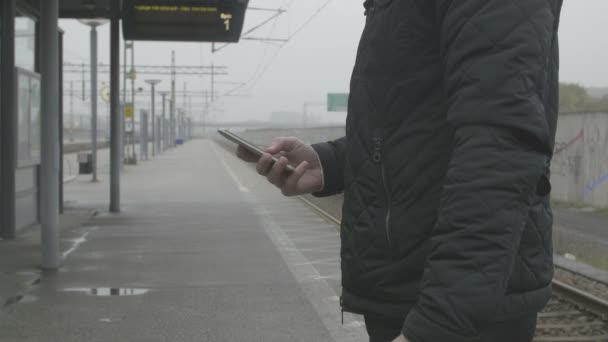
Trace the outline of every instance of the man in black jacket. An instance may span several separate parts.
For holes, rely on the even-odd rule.
[[[537,314],[549,299],[553,271],[552,262],[549,166],[554,144],[558,107],[558,48],[557,33],[562,0],[366,0],[365,5],[366,22],[353,71],[345,138],[309,146],[293,138],[278,138],[258,162],[258,171],[287,195],[311,193],[321,197],[344,192],[343,220],[341,230],[342,306],[345,311],[363,314],[371,341],[448,342],[525,342],[533,339]],[[299,165],[290,176],[283,172],[288,162]],[[273,166],[270,155],[282,154],[280,161]],[[238,151],[242,158],[252,160],[244,151]]]

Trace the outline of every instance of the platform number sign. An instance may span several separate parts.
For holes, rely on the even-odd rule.
[[[249,0],[123,0],[123,24],[124,38],[128,40],[188,41],[205,42],[238,42],[242,31],[245,15]]]
[[[230,14],[222,13],[220,16],[221,19],[224,20],[225,27],[226,31],[230,31],[230,20],[232,19],[232,15]]]

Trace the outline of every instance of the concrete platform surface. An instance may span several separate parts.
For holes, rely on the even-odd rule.
[[[22,249],[15,247],[18,242],[2,242],[2,250],[13,244],[13,254],[3,253],[1,265],[6,277],[28,277],[24,282],[13,286],[14,296],[4,296],[4,306],[0,308],[0,341],[351,341],[366,341],[363,323],[356,316],[346,316],[342,326],[338,300],[340,279],[338,234],[334,226],[327,223],[297,199],[287,199],[257,176],[253,170],[211,141],[198,139],[137,166],[125,168],[123,175],[123,213],[115,215],[108,214],[108,176],[101,171],[101,183],[90,183],[88,176],[67,184],[65,196],[72,211],[98,210],[99,214],[63,231],[62,246],[66,259],[59,273],[42,275],[33,264],[39,254],[35,239]],[[16,263],[19,254],[26,254],[27,262]]]

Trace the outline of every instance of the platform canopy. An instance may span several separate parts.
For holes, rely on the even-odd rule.
[[[124,0],[122,10],[123,27],[124,39],[129,40],[181,41],[204,42],[238,42],[240,38],[248,4],[248,0]]]

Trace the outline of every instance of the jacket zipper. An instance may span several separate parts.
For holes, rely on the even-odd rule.
[[[373,141],[374,147],[374,151],[372,157],[373,161],[379,164],[381,172],[381,177],[387,203],[387,209],[385,219],[385,230],[387,243],[390,251],[392,248],[390,226],[391,211],[392,201],[391,194],[388,188],[386,177],[385,169],[384,165],[382,161],[382,138],[378,137],[374,137]]]

